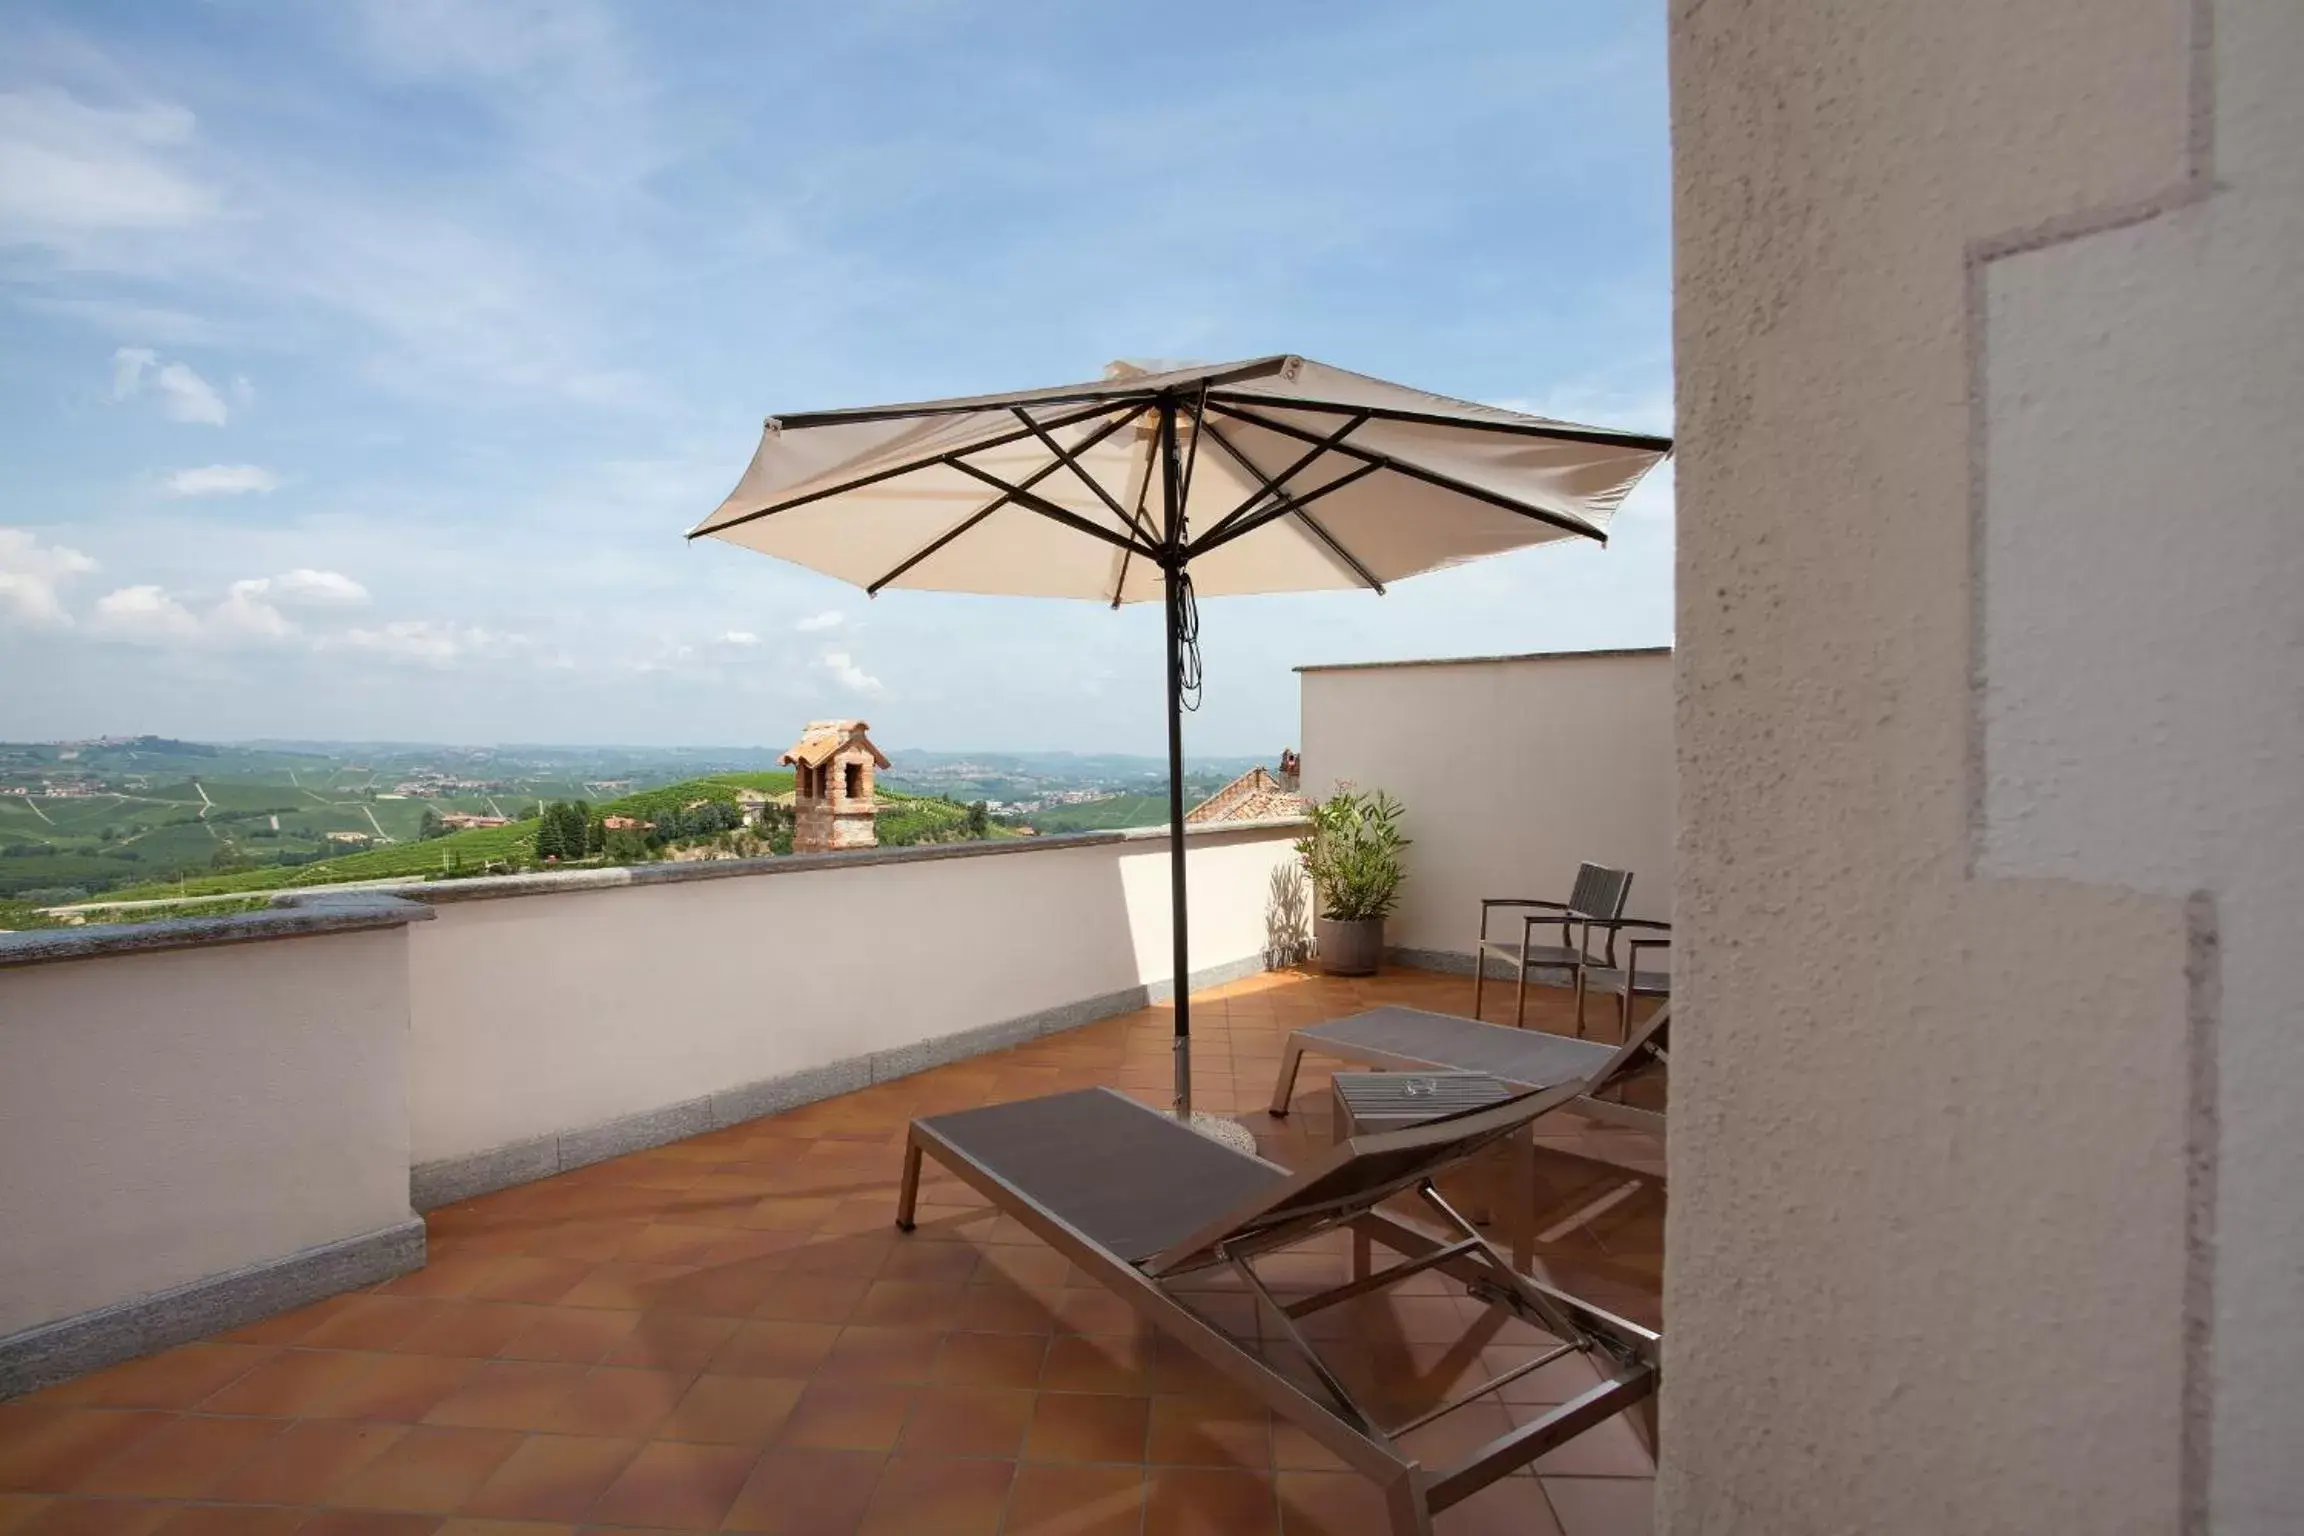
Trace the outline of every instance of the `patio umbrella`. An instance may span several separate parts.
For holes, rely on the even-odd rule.
[[[1021,392],[771,417],[741,483],[688,534],[726,540],[857,584],[873,595],[886,588],[1165,603],[1177,1111],[1190,1115],[1190,1023],[1181,713],[1198,702],[1197,597],[1360,587],[1381,595],[1389,581],[1560,538],[1605,539],[1609,519],[1636,482],[1671,450],[1668,438],[1568,423],[1430,394],[1292,355],[1158,371],[1114,363],[1098,381]]]

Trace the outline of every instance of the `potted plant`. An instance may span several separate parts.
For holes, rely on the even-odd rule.
[[[1395,906],[1405,873],[1400,854],[1411,842],[1400,832],[1401,805],[1385,791],[1361,792],[1343,784],[1333,796],[1311,808],[1312,829],[1296,844],[1314,891],[1316,948],[1321,968],[1330,974],[1352,976],[1374,974],[1383,952],[1383,920]]]

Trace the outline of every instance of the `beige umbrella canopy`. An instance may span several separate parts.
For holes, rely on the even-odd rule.
[[[688,535],[721,538],[865,587],[1095,599],[1117,604],[1161,598],[1167,603],[1175,976],[1187,978],[1180,713],[1197,684],[1195,593],[1210,596],[1384,586],[1407,576],[1562,538],[1601,540],[1624,497],[1671,449],[1667,438],[1562,422],[1426,393],[1291,355],[1157,372],[1115,363],[1099,381],[1006,394],[772,417],[738,487]],[[1180,983],[1176,999],[1178,1109],[1189,1111],[1189,1001]]]

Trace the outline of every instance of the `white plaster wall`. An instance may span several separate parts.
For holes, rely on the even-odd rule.
[[[1679,960],[1660,1529],[1684,1532],[2260,1532],[2304,1530],[2304,1415],[2298,1403],[2304,1272],[2298,1197],[2300,707],[2298,186],[2304,9],[2287,0],[1904,0],[1868,7],[1677,0],[1673,22],[1679,457]]]
[[[0,1336],[408,1221],[407,1055],[408,974],[405,930],[394,929],[0,969]]]
[[[1082,1002],[1171,975],[1168,841],[1143,837],[1126,842],[443,904],[435,920],[412,931],[413,1057],[410,1108],[414,1161],[422,1165],[594,1125],[867,1054]],[[1189,838],[1192,962],[1196,971],[1262,955],[1275,874],[1294,865],[1289,831],[1195,834]]]
[[[2304,1155],[2304,561],[2304,95],[2304,7],[2235,4],[2216,8],[2216,194],[2164,217],[1998,261],[1990,268],[1984,628],[1986,777],[1981,867],[1985,873],[2046,876],[2200,901],[2215,944],[2195,1008],[2212,1072],[2198,1130],[2212,1159],[2198,1280],[2209,1289],[2209,1511],[2214,1530],[2271,1533],[2304,1529]]]
[[[1404,803],[1412,846],[1401,904],[1387,925],[1388,944],[1469,954],[1475,945],[1482,897],[1565,898],[1579,861],[1632,869],[1629,915],[1670,920],[1674,882],[1673,658],[1662,653],[1570,656],[1304,670],[1300,684],[1306,792],[1322,798],[1340,782],[1388,790]]]

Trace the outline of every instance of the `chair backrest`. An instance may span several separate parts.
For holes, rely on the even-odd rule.
[[[1663,1044],[1669,1005],[1638,1027],[1610,1059],[1588,1077],[1521,1094],[1499,1103],[1429,1120],[1398,1129],[1353,1137],[1331,1148],[1286,1180],[1261,1190],[1241,1207],[1144,1263],[1152,1275],[1204,1264],[1215,1246],[1307,1218],[1363,1212],[1510,1136],[1536,1118],[1603,1087],[1645,1063]]]
[[[1587,862],[1580,864],[1566,905],[1575,915],[1609,921],[1622,917],[1633,876],[1629,871],[1615,869]]]
[[[1572,915],[1610,924],[1622,916],[1633,877],[1631,872],[1586,862],[1580,864],[1566,905]],[[1612,969],[1617,963],[1617,933],[1611,928],[1605,930],[1603,963]],[[1562,924],[1564,944],[1577,943],[1566,922]]]

